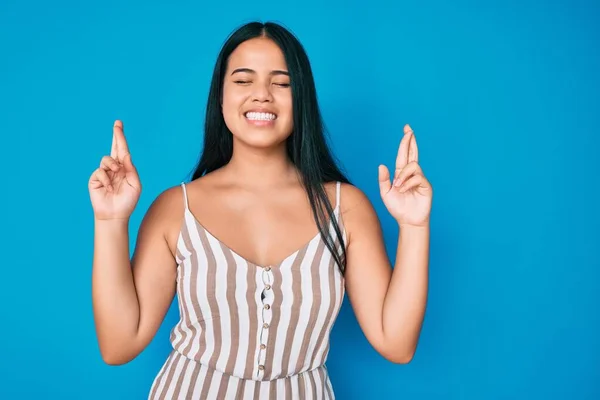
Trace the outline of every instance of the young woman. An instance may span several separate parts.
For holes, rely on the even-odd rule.
[[[153,202],[141,224],[133,257],[129,258],[128,222],[141,193],[141,184],[119,120],[114,124],[112,148],[88,182],[95,219],[95,244],[93,266],[93,304],[98,339],[103,360],[112,365],[127,363],[136,357],[152,340],[176,294],[181,317],[169,336],[173,349],[148,392],[151,399],[289,399],[334,399],[334,393],[325,365],[329,348],[329,336],[346,292],[368,341],[384,357],[394,363],[408,363],[415,353],[426,304],[428,277],[429,225],[432,190],[419,165],[415,136],[407,124],[400,142],[393,180],[385,166],[378,167],[381,198],[400,229],[396,262],[393,271],[387,257],[378,218],[366,196],[346,179],[335,165],[324,136],[313,77],[307,55],[295,37],[278,24],[249,23],[230,35],[217,59],[208,100],[203,154],[190,182],[167,189]],[[365,110],[365,118],[373,117],[373,110]]]

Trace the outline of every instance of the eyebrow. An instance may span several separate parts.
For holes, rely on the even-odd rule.
[[[249,68],[237,68],[230,74],[232,75],[243,72],[248,73],[255,73],[257,72]],[[282,75],[289,76],[289,72],[282,70],[274,70],[269,73],[273,76],[278,75]]]

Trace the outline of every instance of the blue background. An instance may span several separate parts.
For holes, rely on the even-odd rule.
[[[131,224],[132,244],[141,218],[152,200],[163,190],[187,178],[199,155],[204,108],[214,61],[226,36],[236,27],[255,18],[282,22],[298,35],[311,57],[321,105],[334,148],[353,182],[369,195],[381,218],[393,261],[397,235],[395,225],[380,201],[377,183],[377,164],[392,166],[404,123],[411,123],[419,141],[421,166],[434,186],[430,296],[421,339],[414,361],[407,365],[392,365],[375,352],[363,336],[346,301],[333,332],[329,368],[338,399],[600,399],[599,224],[600,66],[599,3],[558,1],[536,2],[448,2],[346,4],[341,2],[174,2],[21,2],[4,0],[0,6],[0,130],[3,143],[2,239],[0,399],[143,399],[168,351],[168,332],[178,317],[175,303],[152,344],[136,360],[123,367],[110,367],[102,363],[96,341],[91,307],[92,215],[87,188],[88,177],[110,147],[113,120],[121,119],[145,188]]]

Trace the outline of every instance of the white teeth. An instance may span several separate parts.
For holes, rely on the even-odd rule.
[[[276,117],[276,115],[271,113],[255,112],[248,112],[247,114],[246,112],[246,117],[250,120],[261,120],[265,121],[274,120]]]

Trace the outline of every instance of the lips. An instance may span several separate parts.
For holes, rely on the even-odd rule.
[[[274,121],[277,117],[278,116],[274,113],[266,111],[249,111],[244,114],[244,115],[248,120],[253,121]]]

